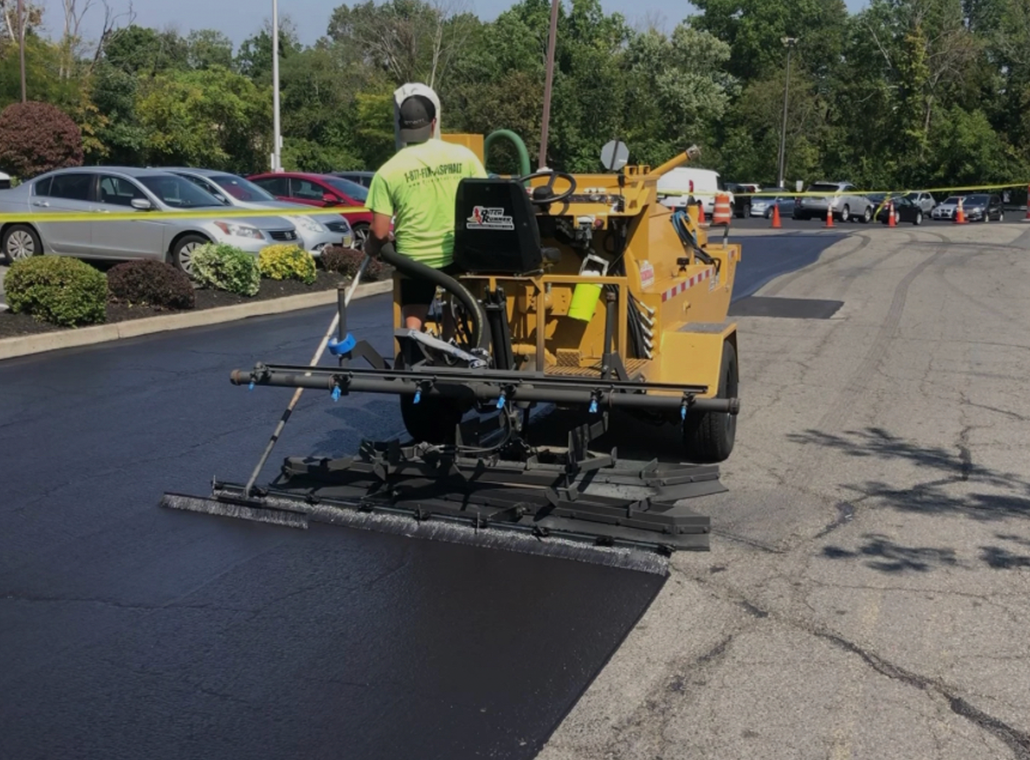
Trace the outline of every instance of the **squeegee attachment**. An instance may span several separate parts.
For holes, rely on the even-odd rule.
[[[715,466],[674,465],[619,459],[615,455],[551,448],[531,452],[519,459],[501,459],[494,450],[488,456],[465,456],[451,447],[365,441],[356,456],[343,458],[287,457],[280,475],[269,485],[248,491],[245,485],[215,481],[209,499],[166,493],[162,506],[304,529],[313,521],[403,535],[556,557],[665,574],[668,556],[675,550],[708,550],[710,519],[682,505],[682,500],[724,491]]]

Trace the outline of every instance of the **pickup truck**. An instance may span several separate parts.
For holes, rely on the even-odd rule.
[[[857,194],[855,186],[847,182],[815,182],[806,189],[806,193],[823,193],[827,195],[798,197],[794,208],[793,219],[826,219],[829,204],[835,220],[845,222],[858,220],[864,223],[870,222],[873,218],[874,204],[869,198]]]

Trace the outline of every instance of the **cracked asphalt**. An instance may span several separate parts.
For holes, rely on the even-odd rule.
[[[735,453],[722,469],[728,492],[705,502],[715,528],[710,555],[676,555],[671,577],[657,599],[539,756],[541,760],[719,758],[934,758],[962,760],[1030,757],[1030,397],[1025,386],[1030,369],[1030,226],[1008,224],[887,229],[846,227],[849,236],[825,250],[817,263],[774,279],[756,292],[761,296],[841,300],[845,304],[828,320],[740,317],[741,411]],[[745,237],[744,261],[758,244]]]
[[[776,233],[745,225],[737,294],[843,301],[830,319],[740,318],[743,409],[736,452],[723,471],[730,492],[703,502],[717,529],[710,554],[677,555],[664,587],[654,576],[319,526],[305,533],[157,509],[165,490],[204,493],[211,476],[245,479],[291,392],[247,392],[226,382],[229,370],[261,360],[306,363],[331,314],[327,309],[0,362],[0,516],[0,758],[362,757],[637,758],[1030,758],[1030,610],[1030,469],[1025,430],[1030,400],[1020,392],[1028,363],[1027,225],[889,230],[862,226]],[[374,395],[332,402],[308,392],[290,422],[265,475],[272,475],[278,454],[351,452],[362,437],[390,437],[400,426],[395,402]],[[384,350],[390,343],[385,298],[359,302],[350,314],[351,329]]]

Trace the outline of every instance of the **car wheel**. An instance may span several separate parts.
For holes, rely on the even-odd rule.
[[[43,254],[43,248],[39,235],[33,228],[27,225],[13,225],[4,232],[0,246],[0,250],[9,265],[15,261]]]
[[[916,213],[914,220],[914,225],[918,226],[922,224],[923,220],[923,213],[920,209]]]
[[[354,238],[354,248],[362,252],[370,233],[370,225],[361,223],[363,224],[356,224],[352,227]]]
[[[983,223],[989,223],[990,219],[990,214],[986,210],[983,214],[983,220],[982,218]]]
[[[843,223],[847,223],[851,219],[849,206],[845,205],[842,209],[840,213],[840,221]]]
[[[1002,211],[1003,212],[999,212],[999,216],[998,221],[1000,222],[1004,222],[1004,212]]]
[[[170,253],[171,263],[186,274],[192,277],[192,254],[195,249],[210,242],[207,238],[196,234],[190,234],[184,236],[176,241]]]
[[[867,206],[861,219],[862,224],[866,224],[870,222],[872,218],[872,209]]]

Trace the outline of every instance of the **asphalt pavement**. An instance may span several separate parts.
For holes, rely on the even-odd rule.
[[[0,480],[4,492],[0,517],[0,758],[46,758],[533,757],[663,587],[659,577],[577,563],[323,527],[304,532],[158,509],[164,490],[206,494],[211,477],[245,480],[292,392],[283,388],[250,391],[228,384],[229,371],[262,360],[305,364],[332,315],[331,308],[0,362]],[[373,396],[332,399],[309,390],[294,415],[264,476],[271,477],[282,455],[351,453],[362,438],[387,438],[401,430],[395,399]],[[740,269],[741,284],[814,261],[829,239],[762,247]],[[389,300],[380,296],[355,303],[348,316],[351,330],[383,351],[390,349]]]
[[[539,755],[540,760],[726,758],[906,758],[963,760],[1030,759],[1030,398],[1025,390],[1030,366],[1030,225],[847,226],[849,236],[824,251],[816,263],[771,280],[758,297],[843,303],[824,318],[739,317],[742,406],[735,453],[722,469],[728,492],[705,502],[715,530],[710,555],[676,555],[671,577],[647,613]],[[760,246],[745,238],[744,261]]]

